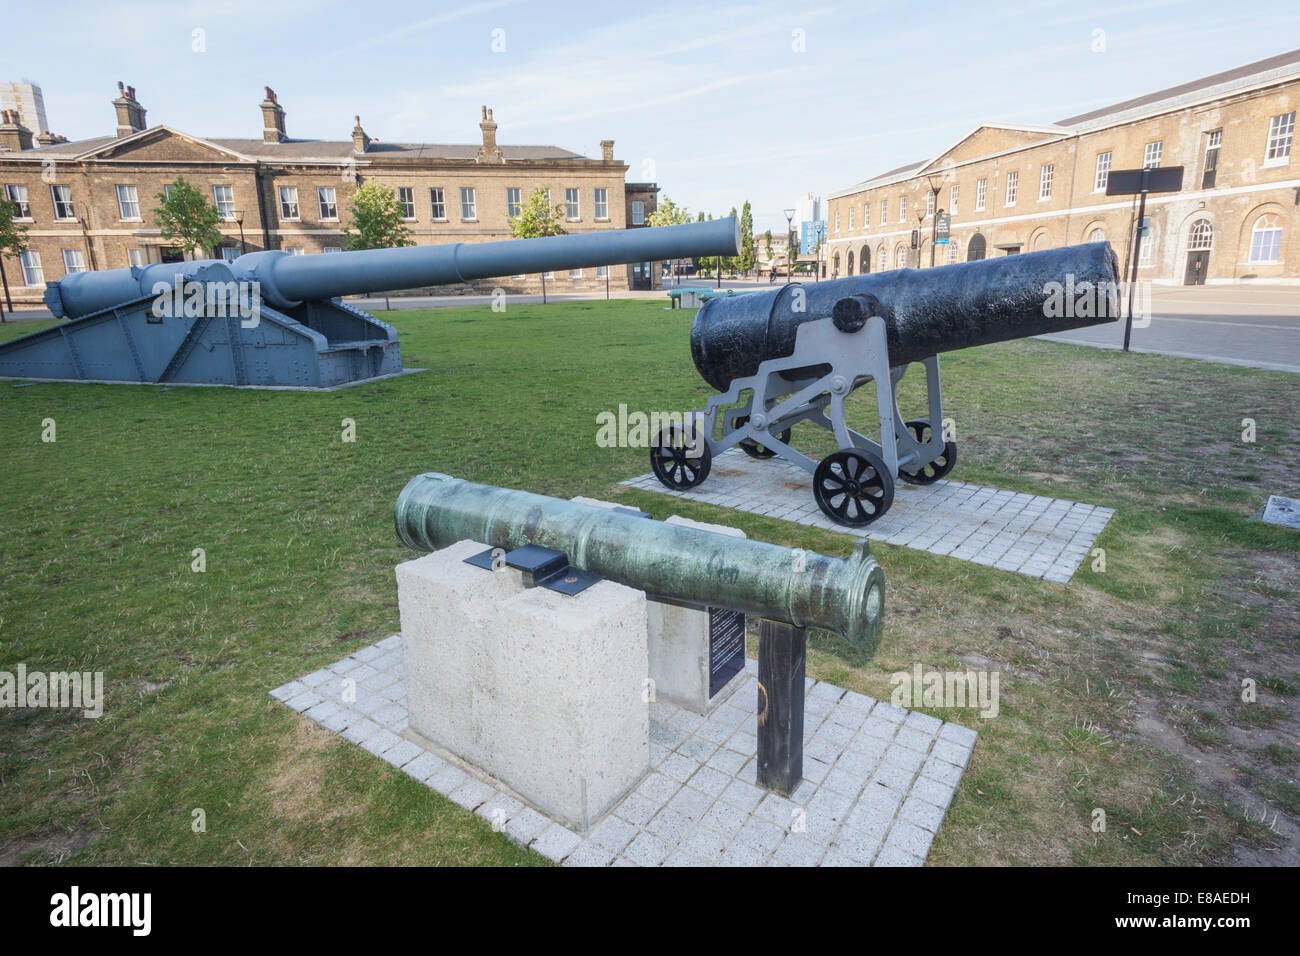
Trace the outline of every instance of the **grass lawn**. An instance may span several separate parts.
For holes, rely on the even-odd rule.
[[[405,364],[429,372],[325,394],[204,388],[0,383],[0,443],[6,492],[0,502],[0,669],[105,671],[107,705],[101,720],[49,709],[0,710],[0,863],[543,864],[478,818],[267,697],[267,691],[398,630],[393,565],[413,556],[394,539],[391,508],[405,481],[426,469],[552,495],[617,498],[662,518],[674,513],[737,525],[753,537],[845,556],[854,538],[618,486],[617,481],[649,470],[645,450],[596,447],[596,413],[607,409],[682,410],[702,406],[709,391],[689,362],[690,316],[644,300],[381,313],[401,331]],[[944,356],[945,395],[962,453],[954,478],[1114,507],[1117,513],[1098,543],[1107,552],[1104,572],[1086,566],[1065,586],[902,548],[875,546],[888,581],[885,634],[871,661],[830,635],[810,634],[809,674],[888,699],[892,671],[991,667],[1001,672],[1001,714],[986,721],[972,711],[932,711],[981,731],[974,757],[930,856],[931,864],[1174,864],[1293,860],[1300,796],[1295,780],[1300,617],[1295,574],[1300,534],[1250,520],[1269,493],[1300,495],[1300,379],[1279,373],[1026,340]],[[1258,701],[1241,702],[1242,678],[1256,681]],[[206,550],[206,573],[191,572],[192,549]],[[356,443],[341,441],[343,418],[356,421]],[[45,418],[56,420],[57,442],[41,442]],[[0,338],[37,329],[24,323],[0,327]],[[1256,441],[1242,442],[1243,418],[1255,419]],[[1091,829],[1095,808],[1106,810],[1106,832]],[[206,833],[191,828],[196,808],[206,812]]]

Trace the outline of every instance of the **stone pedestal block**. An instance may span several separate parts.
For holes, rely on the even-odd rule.
[[[589,828],[644,776],[649,764],[649,717],[644,682],[648,670],[645,593],[606,580],[571,598],[542,588],[525,588],[520,571],[505,567],[492,572],[463,562],[486,548],[483,544],[464,541],[396,567],[411,729],[500,781],[542,811],[581,831]]]

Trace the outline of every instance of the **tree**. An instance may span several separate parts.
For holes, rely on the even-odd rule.
[[[693,261],[697,274],[706,278],[712,276],[712,269],[713,257],[693,257]],[[697,216],[697,222],[704,222],[713,218],[711,214],[706,215],[702,210]]]
[[[773,248],[772,243],[773,239],[771,230],[770,228],[765,231],[764,237],[766,257],[770,268],[773,258]]]
[[[741,230],[741,250],[738,263],[741,273],[746,276],[756,266],[756,258],[755,239],[753,233],[753,219],[750,201],[746,200],[743,205],[742,209],[740,226]]]
[[[666,194],[648,218],[647,221],[650,226],[662,226],[683,224],[691,222],[689,210],[684,206],[678,206]]]
[[[344,231],[348,251],[409,246],[415,244],[403,222],[404,210],[393,188],[371,181],[357,188],[352,197],[350,220]],[[385,296],[386,309],[392,310],[387,292]]]
[[[550,205],[548,192],[544,187],[539,187],[523,202],[519,216],[511,217],[507,214],[512,234],[516,238],[536,238],[566,234],[566,230],[559,224],[565,211],[564,204]],[[541,276],[543,304],[547,301],[546,293],[545,272]]]
[[[201,249],[206,251],[215,248],[222,240],[218,225],[221,220],[219,212],[201,190],[191,185],[183,177],[179,177],[156,196],[159,204],[154,211],[154,223],[160,228],[162,237],[177,246],[184,253],[191,254]]]
[[[13,309],[6,275],[4,271],[3,257],[6,253],[17,257],[28,249],[26,238],[28,228],[14,221],[18,211],[16,204],[4,196],[0,196],[0,281],[3,285],[7,309],[12,313]],[[4,321],[3,311],[0,311],[0,321]]]

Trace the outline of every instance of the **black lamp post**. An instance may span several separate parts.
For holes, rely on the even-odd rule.
[[[241,255],[245,254],[246,248],[243,225],[245,210],[237,209],[233,211],[235,220],[239,228],[240,234],[240,251]]]
[[[788,223],[787,272],[787,284],[792,282],[795,257],[795,240],[792,222],[796,210],[792,208],[788,208],[783,211]]]

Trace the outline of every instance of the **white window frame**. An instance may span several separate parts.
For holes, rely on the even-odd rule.
[[[1158,140],[1147,143],[1144,148],[1143,168],[1159,168],[1162,159],[1163,147],[1163,140]]]
[[[140,208],[137,187],[132,184],[117,184],[115,189],[119,211],[119,219],[123,221],[141,221]]]
[[[578,279],[582,278],[582,274],[583,270],[580,268],[575,269],[570,269],[568,272],[568,279]]]
[[[1006,173],[1004,201],[1004,206],[1009,207],[1015,206],[1017,201],[1018,187],[1018,170],[1011,170]]]
[[[298,190],[296,186],[278,186],[280,220],[293,222],[300,221],[300,210],[298,202]]]
[[[221,259],[226,262],[232,262],[239,257],[241,253],[239,248],[235,246],[222,245],[219,250]]]
[[[936,194],[934,190],[927,190],[926,197],[926,218],[933,218],[935,214],[936,200]]]
[[[641,201],[633,201],[631,204],[631,216],[632,220],[631,224],[636,226],[643,225],[645,221],[645,204]]]
[[[1267,213],[1258,217],[1252,229],[1248,261],[1253,264],[1277,264],[1280,260],[1280,256],[1282,245],[1282,224],[1280,215]],[[1257,257],[1257,253],[1262,252],[1265,247],[1263,242],[1267,242],[1273,254],[1270,259]],[[1261,224],[1266,220],[1270,220],[1276,225],[1271,225],[1265,228],[1261,228]],[[1270,239],[1261,241],[1261,236],[1269,234]]]
[[[335,222],[339,220],[336,187],[317,186],[318,200],[318,211],[322,222]]]
[[[61,251],[65,274],[73,274],[87,271],[84,251],[80,249],[65,249]]]
[[[596,267],[596,278],[601,279],[608,277],[608,266],[603,265]]]
[[[864,202],[864,206],[863,229],[869,229],[871,225],[871,206],[870,202]]]
[[[593,209],[595,221],[609,221],[608,200],[608,189],[603,187],[593,189]]]
[[[305,247],[301,246],[288,246],[283,249],[288,255],[299,256],[305,255]]]
[[[1108,177],[1112,162],[1113,151],[1108,150],[1097,154],[1095,166],[1094,185],[1094,192],[1105,192],[1108,182]]]
[[[403,213],[402,221],[410,222],[416,220],[416,210],[413,187],[402,187],[398,186],[396,191],[399,204],[402,208]]]
[[[322,246],[322,254],[339,253],[343,251],[342,247],[338,246]]]
[[[565,187],[565,203],[566,221],[571,222],[576,222],[581,221],[580,202],[580,189]]]
[[[51,184],[50,188],[56,221],[76,221],[75,204],[72,199],[70,186],[59,184]],[[67,215],[60,215],[61,206],[66,206]],[[61,199],[60,195],[65,195],[67,199]]]
[[[848,229],[851,231],[855,229],[855,207],[850,206],[848,210]]]
[[[128,267],[143,267],[146,263],[146,258],[144,250],[138,247],[135,247],[126,249],[127,253]]]
[[[443,187],[430,187],[430,200],[431,220],[435,222],[443,222],[447,221],[446,208],[445,191]]]
[[[1141,247],[1139,252],[1138,263],[1139,268],[1149,267],[1153,264],[1154,258],[1154,252],[1156,244],[1156,231],[1154,225],[1151,225],[1148,230],[1148,234],[1141,237]]]
[[[987,190],[987,178],[982,178],[977,181],[976,190],[975,211],[980,212],[986,210]]]
[[[233,190],[232,185],[218,184],[213,186],[213,192],[214,204],[221,219],[225,221],[235,221],[235,212]],[[227,198],[223,198],[222,189],[226,192]]]
[[[840,232],[840,210],[837,208],[835,211],[834,226],[834,230],[836,233]]]
[[[1042,166],[1040,170],[1040,182],[1039,201],[1047,201],[1051,199],[1053,186],[1054,172],[1054,164],[1049,163]]]
[[[896,248],[895,265],[895,269],[899,269],[906,268],[909,249],[905,245],[901,244]]]
[[[899,203],[899,223],[906,223],[907,207],[907,199],[906,195],[901,195]]]
[[[5,189],[6,198],[15,204],[17,214],[12,218],[16,221],[32,221],[31,208],[27,186],[22,184],[6,184]]]
[[[461,221],[465,221],[472,222],[477,221],[477,216],[475,187],[460,187]]]
[[[519,187],[507,187],[506,192],[507,217],[512,219],[517,218],[522,214],[522,189]]]
[[[954,216],[958,213],[959,184],[952,184],[950,187],[950,202],[948,211],[950,216]]]
[[[1289,164],[1289,158],[1294,138],[1295,118],[1295,110],[1288,113],[1276,115],[1270,118],[1269,130],[1263,166],[1276,166]]]
[[[20,254],[19,258],[25,286],[30,287],[46,285],[43,273],[43,268],[39,252],[35,250],[28,250]]]

